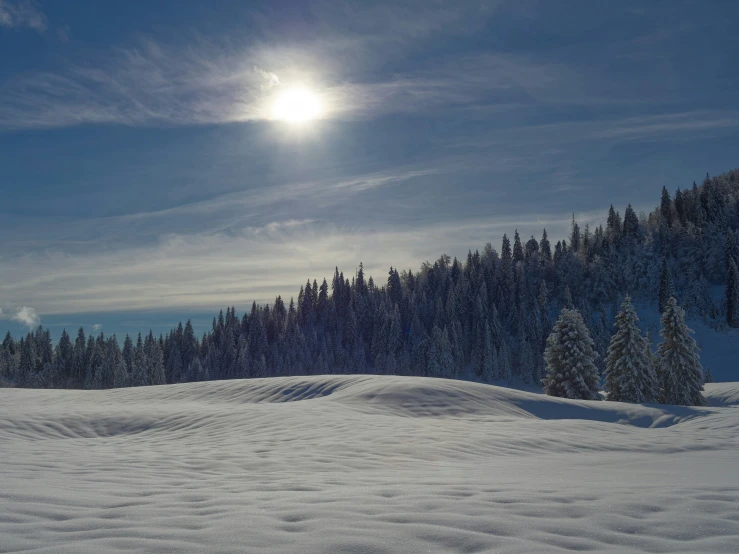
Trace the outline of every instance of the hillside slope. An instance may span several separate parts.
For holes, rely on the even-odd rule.
[[[739,409],[739,383],[707,385],[708,408],[695,408],[570,401],[476,383],[422,378],[371,376],[319,376],[211,382],[106,391],[0,389],[0,551],[55,552],[331,552],[340,553],[439,552],[555,552],[574,549],[604,552],[733,552],[739,539]]]

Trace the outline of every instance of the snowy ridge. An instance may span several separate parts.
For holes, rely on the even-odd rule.
[[[739,383],[710,383],[704,385],[705,389],[704,395],[706,398],[709,406],[718,407],[726,407],[739,405]]]
[[[518,417],[532,419],[577,419],[652,427],[668,426],[698,416],[713,413],[712,409],[663,405],[643,405],[614,402],[599,402],[571,400],[496,386],[464,381],[428,378],[358,375],[283,377],[247,380],[218,381],[101,391],[64,391],[61,395],[78,406],[88,406],[93,409],[102,404],[104,412],[113,403],[120,407],[148,406],[152,403],[163,404],[197,403],[213,406],[228,404],[268,404],[322,399],[351,407],[365,413],[388,414],[416,417],[453,417],[466,415]],[[735,383],[708,384],[706,396],[715,407],[739,403],[739,384]],[[54,406],[60,400],[60,395],[48,390],[17,389],[11,393],[26,398],[29,404],[37,406]],[[103,436],[107,436],[100,419],[93,423],[100,428]],[[10,389],[0,389],[0,396],[10,394]],[[126,426],[125,415],[120,425]]]
[[[575,549],[603,552],[733,552],[739,538],[739,477],[735,469],[739,446],[739,383],[707,385],[708,408],[573,401],[470,382],[422,378],[357,375],[338,375],[210,382],[102,391],[0,389],[0,551],[57,552],[331,552],[340,553],[441,552],[552,552]]]

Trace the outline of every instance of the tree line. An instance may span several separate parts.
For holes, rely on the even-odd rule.
[[[337,373],[372,373],[477,379],[489,382],[514,377],[528,383],[538,383],[547,376],[544,355],[557,314],[563,306],[579,311],[593,343],[594,365],[599,375],[605,371],[613,323],[626,290],[634,300],[658,304],[663,313],[673,297],[691,314],[719,329],[739,326],[739,171],[735,170],[671,194],[663,187],[660,205],[648,214],[637,214],[629,204],[622,215],[611,206],[605,225],[581,227],[573,215],[570,236],[552,245],[545,229],[539,238],[504,235],[498,252],[490,243],[461,260],[444,255],[415,272],[391,267],[383,283],[365,275],[362,263],[349,277],[336,268],[331,280],[310,280],[286,303],[279,295],[272,304],[256,305],[240,316],[232,306],[214,318],[210,329],[198,338],[189,321],[158,337],[152,333],[124,338],[122,346],[115,335],[88,335],[80,328],[74,338],[64,331],[56,346],[42,327],[17,340],[8,333],[0,347],[0,381],[8,386],[94,389],[222,379]],[[723,286],[722,299],[711,296],[711,287]]]

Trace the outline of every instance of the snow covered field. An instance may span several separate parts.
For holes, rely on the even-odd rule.
[[[366,376],[320,376],[213,382],[106,391],[84,391],[0,389],[0,552],[301,552],[363,553],[438,552],[739,552],[739,383],[706,385],[709,408],[686,408],[572,401],[474,383],[418,378]]]

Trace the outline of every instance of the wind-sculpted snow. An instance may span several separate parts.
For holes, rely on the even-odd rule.
[[[704,385],[706,392],[705,394],[709,405],[718,407],[723,406],[739,406],[739,383],[711,383]]]
[[[321,376],[202,383],[105,391],[85,391],[0,389],[0,552],[281,552],[386,553],[413,552],[735,552],[739,539],[739,385],[732,383],[707,385],[708,408],[695,408],[561,400],[541,395],[461,381],[375,376]]]

